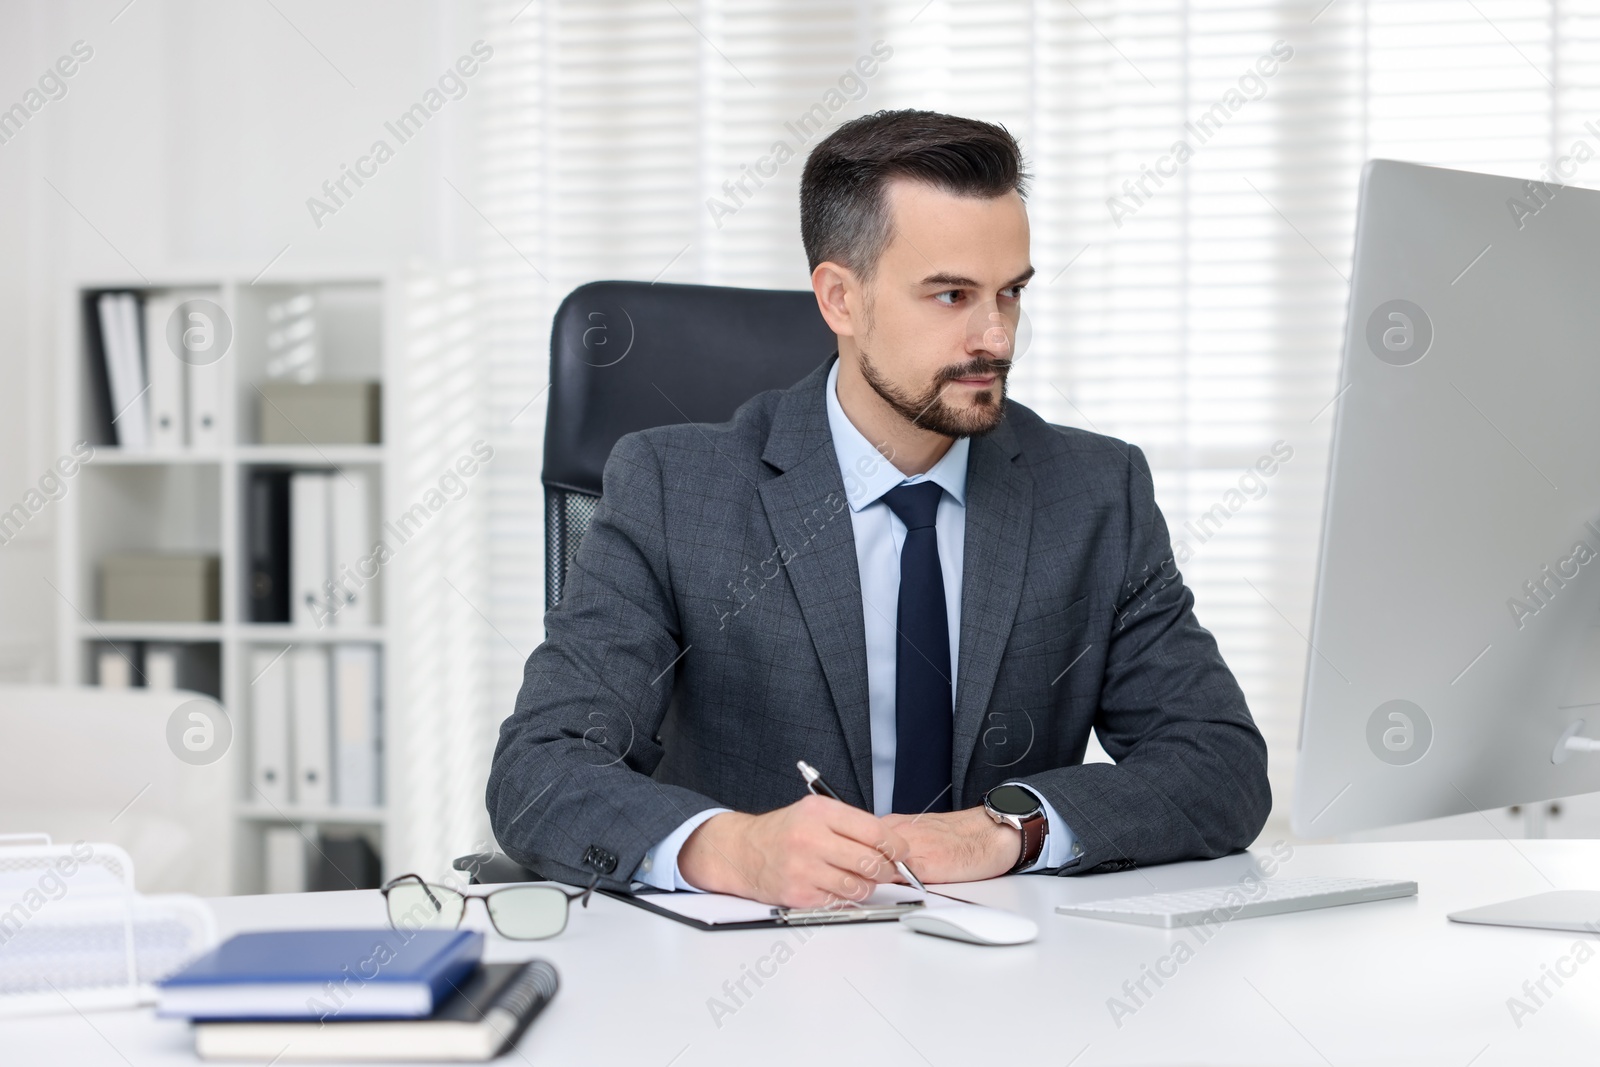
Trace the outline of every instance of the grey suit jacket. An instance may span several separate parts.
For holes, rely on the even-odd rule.
[[[757,395],[724,424],[666,426],[623,437],[605,465],[603,498],[570,568],[566,596],[546,617],[546,640],[529,657],[515,710],[502,727],[486,797],[496,838],[507,855],[556,879],[622,885],[649,849],[692,814],[716,805],[758,814],[793,802],[806,793],[795,760],[811,761],[847,802],[872,809],[867,666],[853,527],[825,410],[826,364],[794,387]],[[1112,438],[1047,423],[1010,401],[1002,423],[970,448],[952,775],[954,810],[971,807],[1001,781],[1021,780],[1045,795],[1075,833],[1083,853],[1063,874],[1223,855],[1251,843],[1270,809],[1265,747],[1236,681],[1192,611],[1193,598],[1176,570],[1146,461],[1138,449]],[[1081,764],[1091,728],[1116,764]]]

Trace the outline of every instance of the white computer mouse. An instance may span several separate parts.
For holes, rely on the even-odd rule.
[[[899,920],[901,925],[919,933],[984,945],[1010,945],[1027,943],[1036,939],[1039,927],[1033,920],[1010,912],[968,903],[953,903],[911,911]]]

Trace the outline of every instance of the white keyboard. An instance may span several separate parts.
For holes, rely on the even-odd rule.
[[[1168,928],[1220,923],[1233,919],[1257,917],[1416,895],[1416,882],[1330,877],[1302,877],[1237,883],[1198,889],[1165,892],[1058,906],[1055,910],[1061,914]]]

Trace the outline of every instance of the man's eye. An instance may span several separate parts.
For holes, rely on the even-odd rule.
[[[1020,298],[1026,286],[1021,284],[1007,288],[1001,291],[1001,295],[1011,299],[1020,299]]]
[[[939,293],[935,295],[935,299],[951,307],[961,299],[962,294],[960,290],[952,290]]]

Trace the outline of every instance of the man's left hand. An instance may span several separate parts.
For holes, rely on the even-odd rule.
[[[881,817],[884,824],[898,831],[909,845],[909,852],[901,858],[920,880],[927,883],[945,883],[984,880],[1006,874],[1021,856],[1022,836],[1018,829],[994,822],[981,806],[961,811],[915,815],[892,814]]]

